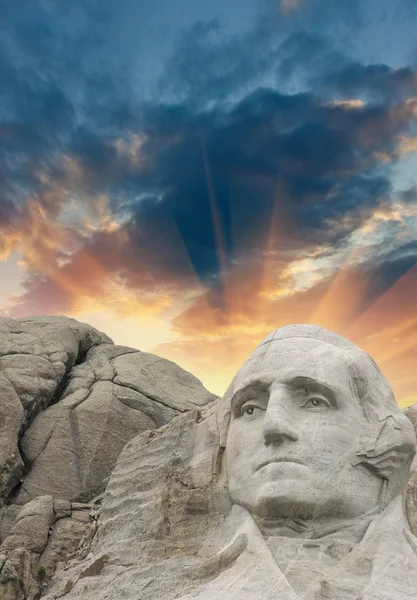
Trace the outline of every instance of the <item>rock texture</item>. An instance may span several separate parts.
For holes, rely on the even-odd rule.
[[[171,362],[151,354],[113,344],[112,340],[92,327],[65,317],[30,317],[21,319],[0,318],[0,600],[29,600],[39,597],[42,587],[58,566],[74,555],[81,541],[85,544],[95,532],[94,499],[103,492],[120,453],[127,442],[144,431],[157,429],[182,413],[202,407],[216,398],[192,375]]]
[[[299,338],[273,349],[260,345],[232,382],[224,398],[202,409],[178,417],[157,431],[142,434],[125,445],[106,489],[95,535],[82,547],[85,559],[72,561],[51,580],[44,600],[154,600],[254,600],[323,600],[414,600],[417,596],[417,538],[412,534],[404,512],[407,477],[416,442],[412,424],[397,407],[385,379],[372,362],[350,344],[319,328],[307,327],[275,332],[277,340]],[[263,480],[255,467],[266,451],[284,452],[295,458],[303,457],[312,473],[297,479],[294,470],[266,470]],[[322,389],[283,384],[289,376],[317,378],[334,387],[339,381],[337,410],[345,413],[340,421]],[[339,459],[337,470],[320,471],[320,461],[326,461],[332,444]],[[243,390],[256,374],[274,383],[267,393],[259,382],[244,394]],[[325,498],[325,513],[310,518],[309,510]],[[342,489],[348,473],[357,489]],[[320,497],[311,494],[313,482],[323,486]],[[302,455],[310,439],[313,443],[311,456]],[[346,504],[340,506],[339,487],[346,497]],[[307,394],[324,404],[308,404]],[[352,418],[351,435],[342,428]],[[292,510],[297,505],[297,514],[276,516]],[[348,373],[352,373],[355,383],[351,388]],[[267,421],[260,430],[258,419]],[[287,487],[285,473],[292,483]],[[342,368],[348,363],[352,370]]]
[[[411,465],[409,473],[407,490],[406,503],[407,518],[413,532],[417,537],[417,453]],[[414,426],[415,432],[417,437],[417,404],[416,404],[405,409],[404,412]]]
[[[417,431],[417,405],[405,410],[408,421],[391,400],[389,387],[375,372],[371,377],[374,393],[369,396],[355,371],[357,391],[378,415],[378,435],[361,437],[362,448],[351,467],[366,464],[373,482],[377,473],[389,480],[380,510],[367,507],[365,518],[344,523],[349,535],[338,534],[338,528],[323,534],[323,523],[314,523],[306,538],[298,535],[309,527],[307,520],[289,518],[279,523],[280,543],[276,549],[253,513],[259,504],[248,486],[249,466],[265,440],[254,433],[256,420],[268,406],[278,416],[280,396],[260,407],[264,391],[255,387],[239,409],[239,416],[231,417],[231,399],[253,371],[266,364],[263,357],[269,339],[292,337],[335,339],[331,333],[317,328],[278,330],[261,344],[220,399],[207,392],[198,380],[169,361],[129,348],[115,346],[108,337],[86,325],[61,317],[36,317],[18,320],[0,319],[0,380],[3,392],[0,398],[0,501],[0,600],[198,600],[230,599],[335,600],[405,600],[417,598],[417,542],[417,457],[412,463],[408,474],[402,469],[415,441],[411,421]],[[321,376],[331,377],[332,369],[323,372],[323,364],[330,365],[338,352],[317,346],[310,340],[301,347],[314,346],[307,371],[313,377],[317,364]],[[319,413],[306,413],[306,418],[321,419],[321,427],[312,426],[304,430],[328,443],[335,430],[324,420],[326,408]],[[271,351],[270,374],[281,386],[283,351],[280,346],[276,365]],[[298,442],[283,412],[273,427],[288,427],[281,435]],[[371,498],[374,484],[357,484]],[[252,426],[242,437],[242,415]],[[299,347],[288,363],[298,368]],[[318,460],[323,445],[317,444],[312,465]],[[273,445],[271,420],[265,441]],[[304,581],[314,582],[306,592]],[[355,545],[355,535],[364,540]]]

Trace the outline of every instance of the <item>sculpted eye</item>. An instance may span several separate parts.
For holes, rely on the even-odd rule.
[[[240,414],[242,416],[252,416],[257,411],[263,410],[260,407],[252,404],[247,404],[241,407]]]
[[[326,399],[318,397],[312,397],[311,399],[310,397],[306,404],[303,405],[303,407],[313,407],[317,408],[322,407],[331,407],[331,404]]]

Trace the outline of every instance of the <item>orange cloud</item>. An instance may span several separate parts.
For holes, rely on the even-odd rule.
[[[272,330],[290,323],[316,323],[346,336],[369,353],[384,370],[401,405],[411,402],[417,388],[417,379],[414,375],[417,343],[417,318],[415,310],[417,267],[410,270],[360,316],[356,316],[368,293],[369,282],[357,265],[365,254],[362,246],[354,247],[338,257],[335,249],[324,246],[311,246],[305,259],[296,259],[284,266],[274,249],[284,224],[272,216],[264,245],[265,259],[262,263],[246,261],[236,265],[228,273],[228,299],[226,308],[222,306],[216,293],[202,289],[190,265],[190,277],[182,293],[178,287],[162,286],[164,273],[158,285],[150,286],[146,267],[150,256],[140,256],[136,279],[130,280],[121,274],[117,277],[112,271],[111,256],[127,258],[131,242],[123,227],[103,232],[102,251],[93,253],[81,247],[61,266],[51,259],[65,240],[66,229],[53,232],[52,224],[38,205],[34,202],[28,212],[28,221],[37,240],[32,264],[47,277],[48,285],[30,302],[23,303],[12,316],[45,313],[45,303],[53,290],[59,289],[69,303],[64,313],[96,325],[102,323],[105,314],[114,323],[121,322],[111,332],[115,342],[154,352],[176,362],[199,377],[211,391],[222,395],[236,372],[260,341]],[[380,206],[356,232],[355,242],[364,241],[386,223],[404,223],[407,206]],[[152,329],[148,324],[146,340],[139,334],[146,321],[154,323],[155,340],[161,339],[163,330],[166,342],[152,346]],[[125,322],[139,327],[136,336],[124,327]],[[187,261],[186,250],[183,245],[180,262]],[[175,228],[173,223],[169,235],[174,236]],[[284,193],[279,189],[277,204]]]
[[[109,143],[115,147],[117,153],[124,161],[128,161],[132,167],[142,168],[148,163],[144,153],[141,152],[143,144],[145,143],[147,138],[144,134],[129,134],[129,135],[111,140]]]
[[[228,312],[216,308],[216,298],[208,292],[197,297],[192,305],[173,320],[171,324],[179,339],[154,347],[152,351],[178,363],[198,376],[209,389],[221,395],[237,371],[259,342],[272,330],[291,323],[314,323],[344,335],[369,353],[383,369],[401,406],[411,404],[417,389],[417,375],[414,367],[417,356],[417,316],[415,308],[415,298],[417,294],[417,266],[411,269],[364,312],[360,313],[373,284],[371,273],[362,267],[376,255],[371,235],[378,237],[385,226],[395,224],[401,238],[414,207],[394,204],[383,204],[353,232],[351,250],[348,245],[338,255],[336,249],[324,246],[312,247],[305,258],[292,261],[283,269],[273,251],[273,235],[270,231],[266,238],[266,258],[261,269],[255,262],[236,265],[229,277],[229,293]]]
[[[417,347],[417,328],[415,307],[417,272],[412,269],[361,315],[357,316],[368,295],[371,282],[359,265],[373,262],[379,250],[379,236],[386,226],[396,225],[385,244],[414,233],[407,226],[417,210],[413,205],[404,206],[397,202],[381,204],[365,221],[360,213],[327,224],[338,231],[346,232],[345,246],[337,249],[325,244],[304,246],[302,256],[296,243],[287,249],[286,242],[294,229],[283,208],[290,198],[283,182],[278,182],[271,212],[264,220],[254,221],[252,229],[242,221],[254,218],[233,210],[240,217],[232,222],[232,243],[241,262],[229,266],[226,259],[224,225],[220,220],[208,158],[204,155],[217,248],[221,266],[223,288],[218,292],[204,289],[195,273],[188,252],[174,221],[168,214],[159,218],[160,235],[143,245],[140,236],[133,239],[124,223],[114,220],[106,195],[93,196],[81,203],[64,184],[52,181],[40,172],[45,191],[43,199],[30,198],[15,227],[5,232],[0,249],[5,258],[17,247],[22,253],[21,268],[42,278],[35,282],[29,278],[26,292],[10,310],[11,317],[29,314],[66,314],[93,324],[104,322],[104,315],[113,322],[121,321],[110,333],[116,342],[152,351],[176,362],[199,377],[210,390],[222,394],[236,372],[260,341],[272,330],[290,323],[314,323],[341,333],[369,352],[385,372],[400,403],[404,405],[416,395],[417,379],[413,374]],[[66,156],[63,160],[67,175],[71,174],[75,187],[85,185],[90,174],[72,159]],[[146,341],[138,334],[134,337],[131,330],[134,326],[145,328],[144,322],[153,323],[156,341],[164,337],[166,341],[151,347],[152,329],[148,325]],[[140,141],[130,140],[126,147],[120,141],[117,152],[132,153],[132,160],[140,160]],[[248,232],[259,240],[257,256],[247,245]],[[239,202],[239,194],[232,194],[232,201]],[[242,186],[247,184],[246,174],[242,174]]]
[[[363,101],[358,99],[348,99],[344,100],[337,100],[331,101],[328,105],[337,107],[341,107],[347,109],[357,109],[362,108],[367,104]]]
[[[410,137],[400,136],[398,139],[398,145],[397,150],[400,155],[410,153],[417,152],[417,137]]]
[[[417,356],[417,319],[413,300],[416,296],[414,280],[417,272],[414,268],[384,295],[384,300],[378,301],[351,326],[346,316],[359,304],[357,293],[367,287],[362,275],[342,270],[342,274],[335,277],[329,286],[318,285],[307,291],[299,292],[288,298],[271,300],[260,318],[256,309],[258,295],[253,290],[240,314],[232,314],[225,318],[211,309],[207,298],[202,297],[186,312],[173,321],[174,329],[179,339],[152,347],[151,351],[176,362],[199,377],[208,388],[219,395],[223,394],[236,372],[261,340],[272,330],[291,323],[313,323],[330,329],[345,336],[369,353],[380,366],[391,385],[398,402],[403,407],[413,403],[417,382],[415,363]],[[374,337],[366,336],[371,331]],[[399,306],[398,312],[392,308]]]

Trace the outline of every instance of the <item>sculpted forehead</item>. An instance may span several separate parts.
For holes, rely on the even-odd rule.
[[[349,363],[353,361],[354,357],[349,355],[349,351],[324,341],[297,337],[277,341],[255,350],[235,376],[233,390],[235,391],[252,379],[269,380],[285,379],[292,376],[303,375],[323,380],[343,388],[350,387]]]

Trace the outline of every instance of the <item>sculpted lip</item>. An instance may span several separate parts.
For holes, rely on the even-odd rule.
[[[271,458],[261,463],[257,469],[258,470],[265,466],[269,464],[283,462],[293,463],[300,464],[305,464],[300,461],[300,460],[293,458],[289,459],[285,458]]]

